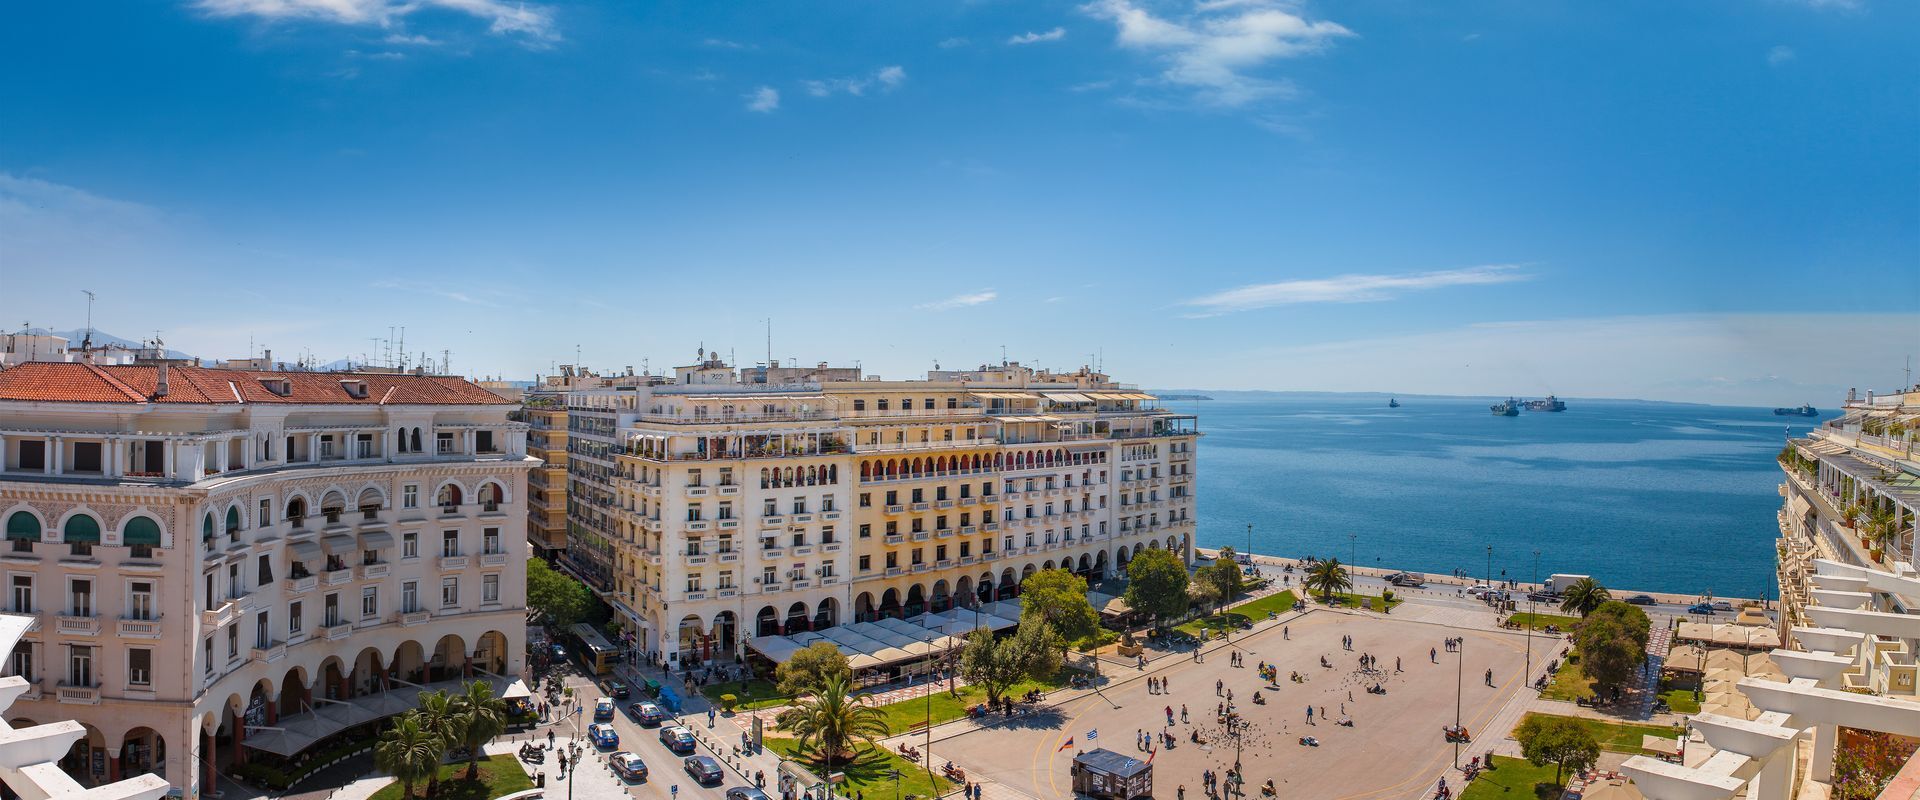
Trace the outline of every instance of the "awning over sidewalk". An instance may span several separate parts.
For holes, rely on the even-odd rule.
[[[392,690],[341,701],[317,700],[314,711],[279,718],[277,725],[249,727],[243,741],[247,747],[288,757],[295,755],[322,739],[354,726],[396,715],[417,707],[421,693],[439,690],[462,691],[465,680],[452,680],[419,686],[396,684]],[[504,695],[514,683],[527,695],[531,696],[524,684],[506,677],[483,675],[474,679],[488,682],[496,693]]]
[[[856,670],[875,669],[925,658],[964,645],[964,636],[979,627],[997,631],[1017,626],[1020,605],[1016,600],[985,604],[977,610],[956,608],[944,612],[923,614],[907,619],[885,618],[870,622],[860,622],[786,635],[751,637],[746,643],[750,649],[776,662],[785,661],[800,650],[817,642],[829,642],[848,658],[850,666]]]

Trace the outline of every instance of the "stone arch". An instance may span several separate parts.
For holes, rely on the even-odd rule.
[[[434,505],[444,508],[453,508],[462,505],[465,501],[465,487],[459,482],[448,478],[435,487],[434,496]]]
[[[952,606],[952,597],[949,591],[949,584],[945,579],[935,580],[931,590],[930,605],[929,610],[936,613],[946,610]]]
[[[154,514],[143,509],[129,514],[120,521],[117,536],[120,543],[124,546],[139,544],[160,547],[166,540],[165,524]]]
[[[1049,558],[1043,563],[1042,570],[1045,571],[1050,571],[1055,569],[1055,562]]]
[[[48,527],[44,516],[37,510],[23,503],[18,503],[6,510],[0,517],[4,517],[6,534],[9,539],[17,538],[36,542],[43,541]]]
[[[327,517],[329,523],[336,522],[345,512],[347,508],[347,496],[345,490],[337,487],[331,487],[322,494],[319,506],[320,513]]]
[[[1094,560],[1094,568],[1104,574],[1107,568],[1109,561],[1107,552],[1103,549],[1096,554]]]
[[[497,630],[489,630],[482,634],[476,642],[474,650],[474,668],[495,676],[506,676],[509,659],[508,641],[505,635]]]
[[[69,775],[79,776],[91,774],[92,753],[96,750],[106,748],[106,738],[101,730],[90,724],[81,721],[83,736],[73,742],[69,750],[58,759],[58,766]]]
[[[482,482],[476,491],[476,499],[487,509],[497,509],[499,505],[510,502],[510,497],[504,485],[499,481],[492,479],[487,479]]]
[[[816,607],[813,619],[813,629],[817,630],[823,628],[833,627],[839,623],[839,611],[837,602],[835,598],[829,597],[820,601]]]
[[[396,646],[394,653],[388,662],[391,670],[402,680],[417,684],[425,683],[428,661],[425,647],[420,641],[409,639]]]
[[[1077,572],[1084,573],[1091,571],[1093,563],[1090,554],[1082,553],[1078,559]]]
[[[1122,545],[1115,551],[1115,561],[1117,568],[1124,570],[1127,566],[1131,559],[1130,549],[1126,545]]]
[[[301,713],[311,704],[307,673],[304,667],[296,665],[288,669],[281,677],[278,707],[278,716],[286,716]]]
[[[915,616],[926,611],[926,602],[925,587],[921,584],[916,583],[909,588],[902,611],[905,616]]]
[[[975,582],[972,576],[962,575],[955,583],[953,593],[954,601],[962,606],[970,604],[975,593]]]
[[[995,590],[996,586],[994,576],[991,570],[983,573],[975,583],[975,593],[981,603],[993,602],[996,598]]]
[[[127,731],[122,735],[117,754],[120,776],[128,776],[151,773],[165,777],[167,743],[162,735],[147,726],[138,726]]]
[[[1156,550],[1161,549],[1161,542],[1157,537],[1148,541],[1147,545],[1150,549],[1154,549]]]
[[[1014,569],[1010,566],[1003,569],[996,594],[997,598],[1003,599],[1012,597],[1017,595],[1018,587],[1018,581]]]
[[[315,673],[320,690],[318,696],[325,699],[338,700],[346,699],[348,686],[347,679],[349,671],[342,658],[336,654],[332,654],[323,660]]]
[[[450,633],[441,637],[436,644],[428,661],[429,682],[468,677],[469,656],[465,641],[460,635]]]
[[[720,642],[723,649],[731,654],[735,644],[740,638],[738,619],[734,611],[730,610],[724,610],[715,614],[714,619],[711,625],[713,636]]]
[[[869,592],[861,592],[854,600],[854,620],[859,621],[868,621],[874,618],[875,610],[873,595]]]
[[[879,617],[896,617],[900,616],[901,605],[899,589],[895,588],[888,588],[883,592],[880,605],[877,610]]]
[[[368,646],[362,648],[355,656],[350,666],[349,679],[353,694],[357,696],[384,691],[390,687],[387,678],[387,661],[376,647]]]
[[[771,605],[765,605],[756,613],[755,622],[756,636],[767,636],[780,635],[780,617],[777,609]]]
[[[703,626],[702,620],[696,615],[690,614],[683,617],[677,627],[677,635],[676,639],[680,661],[684,663],[694,660],[704,660],[710,656],[710,638]]]
[[[309,502],[308,498],[302,492],[293,492],[287,499],[284,509],[283,518],[289,521],[296,527],[302,526],[305,518],[310,515]]]
[[[370,485],[361,489],[355,500],[355,508],[364,512],[370,509],[375,511],[384,510],[388,504],[388,500],[383,489],[377,486]]]
[[[807,605],[803,602],[796,601],[789,606],[783,623],[786,633],[790,634],[811,629]]]
[[[1139,543],[1135,543],[1132,548],[1132,555],[1137,558],[1143,549],[1143,545]]]

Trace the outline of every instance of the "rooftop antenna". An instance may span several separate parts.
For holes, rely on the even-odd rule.
[[[773,366],[773,361],[771,353],[771,318],[765,319],[766,329],[766,363],[769,367]]]
[[[87,296],[86,331],[83,340],[82,349],[91,349],[91,337],[92,331],[91,316],[95,298],[95,293],[89,290],[81,290]]]
[[[400,362],[399,367],[403,370],[406,368],[409,360],[405,346],[405,327],[401,325],[398,347]]]
[[[1002,366],[1003,368],[1007,366],[1006,346],[1004,344],[1001,346],[1002,352]]]
[[[449,375],[451,374],[450,365],[450,350],[443,349],[441,367],[440,373]]]

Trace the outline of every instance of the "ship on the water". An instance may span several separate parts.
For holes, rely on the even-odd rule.
[[[1773,414],[1783,416],[1797,416],[1812,417],[1817,415],[1817,410],[1809,404],[1805,404],[1796,408],[1775,408]]]
[[[1497,416],[1514,417],[1519,415],[1520,403],[1515,399],[1510,398],[1510,400],[1495,404],[1490,407],[1492,414]]]
[[[1389,408],[1397,408],[1402,405],[1394,398],[1390,398],[1389,403]]]
[[[1566,404],[1550,394],[1545,399],[1528,401],[1525,405],[1526,409],[1531,412],[1561,412],[1566,410]]]

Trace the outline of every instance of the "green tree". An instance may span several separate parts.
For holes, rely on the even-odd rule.
[[[1188,590],[1189,577],[1186,565],[1170,551],[1153,548],[1144,550],[1130,562],[1127,569],[1128,583],[1123,597],[1134,610],[1152,615],[1157,625],[1185,613],[1189,605]]]
[[[1605,621],[1610,620],[1620,623],[1627,634],[1637,646],[1644,648],[1650,638],[1651,620],[1642,608],[1623,602],[1610,600],[1595,608],[1581,624],[1598,620]]]
[[[444,740],[426,722],[418,711],[410,710],[397,717],[392,725],[379,736],[373,750],[375,765],[395,778],[402,786],[402,798],[413,797],[413,788],[423,780],[431,781],[437,775],[441,757],[445,747]],[[434,796],[431,788],[427,796]]]
[[[436,737],[438,747],[433,759],[436,765],[442,761],[454,742],[464,739],[459,711],[450,695],[443,690],[420,694],[418,698],[419,709],[411,713],[417,713],[422,726]],[[428,777],[427,797],[438,796],[439,773],[437,767]]]
[[[478,761],[484,756],[483,747],[506,730],[508,718],[508,710],[505,700],[495,695],[491,685],[484,681],[473,681],[466,684],[463,693],[453,698],[454,713],[458,716],[457,728],[461,736],[461,743],[468,751],[467,781],[477,780],[478,775]]]
[[[1234,559],[1234,551],[1229,547],[1222,547],[1218,557],[1208,566],[1195,571],[1194,582],[1204,588],[1204,592],[1217,605],[1223,605],[1231,601],[1243,591],[1245,582],[1243,568]]]
[[[1646,657],[1645,649],[1648,636],[1647,620],[1643,612],[1627,604],[1610,602],[1603,605],[1575,626],[1573,637],[1580,654],[1580,662],[1583,673],[1594,680],[1597,688],[1603,689],[1622,685],[1633,679]]]
[[[827,684],[835,678],[850,681],[852,675],[848,659],[830,642],[820,641],[803,648],[777,667],[776,671],[777,689],[780,693],[795,697],[819,692]]]
[[[530,558],[527,563],[527,606],[541,615],[547,623],[558,629],[565,629],[587,618],[594,604],[593,592],[584,584],[552,568],[542,559]]]
[[[1312,591],[1320,591],[1324,603],[1330,604],[1333,594],[1349,591],[1352,586],[1352,580],[1347,570],[1335,558],[1317,562],[1308,569],[1303,579],[1303,585]]]
[[[1093,635],[1099,628],[1099,616],[1088,601],[1086,580],[1063,569],[1038,571],[1021,582],[1020,596],[1022,603],[1021,620],[1038,619],[1047,623],[1060,638],[1062,648]]]
[[[1591,767],[1598,760],[1600,748],[1592,732],[1577,719],[1535,714],[1528,716],[1515,733],[1515,738],[1520,742],[1524,756],[1535,766],[1556,765],[1555,784],[1563,784],[1562,774],[1569,770],[1577,772]]]
[[[1058,637],[1043,620],[1036,618],[1022,621],[1014,635],[1000,639],[983,627],[969,635],[961,653],[959,668],[961,674],[970,684],[981,687],[986,693],[989,705],[997,703],[1006,691],[1023,680],[1044,677],[1056,670],[1059,662],[1054,655]]]
[[[875,740],[889,734],[884,712],[852,695],[850,676],[830,675],[810,695],[779,715],[777,721],[778,727],[793,733],[804,748],[825,759],[825,774],[832,775],[836,762],[845,763],[854,757],[853,746],[860,743],[872,746]]]
[[[1579,615],[1585,617],[1602,604],[1612,599],[1610,591],[1590,577],[1582,577],[1567,588],[1561,604],[1562,611]]]

